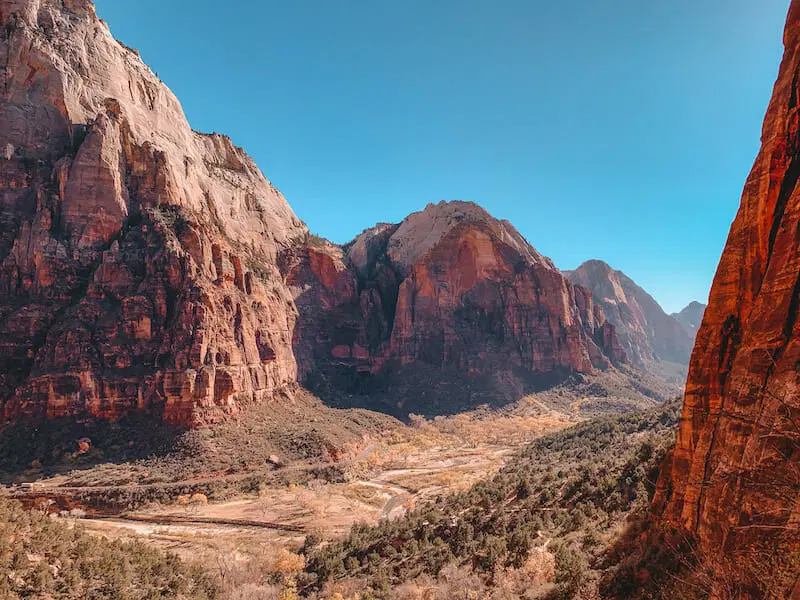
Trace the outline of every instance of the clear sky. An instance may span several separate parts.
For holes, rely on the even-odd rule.
[[[780,60],[782,30],[789,0],[320,0],[97,0],[98,11],[118,38],[136,49],[178,96],[194,129],[225,133],[246,149],[314,232],[341,243],[378,221],[395,222],[432,201],[458,199],[477,201],[497,217],[510,219],[534,246],[565,270],[596,257],[627,273],[672,312],[694,299],[704,301],[759,142],[761,124]]]

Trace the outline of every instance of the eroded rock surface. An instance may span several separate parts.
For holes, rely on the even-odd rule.
[[[152,410],[172,422],[192,425],[219,420],[242,404],[291,393],[297,374],[291,339],[297,312],[276,265],[278,254],[307,234],[304,226],[244,152],[225,137],[192,132],[177,99],[136,54],[115,40],[88,0],[0,0],[0,398],[4,418],[90,415],[113,418],[132,410]]]
[[[732,582],[742,581],[746,587],[739,597],[778,598],[800,597],[800,565],[797,560],[800,537],[800,323],[797,316],[800,305],[800,190],[797,186],[800,170],[800,2],[792,0],[785,32],[785,53],[764,124],[761,150],[746,184],[740,206],[719,265],[692,359],[677,446],[665,464],[658,486],[655,507],[666,523],[688,530],[699,540],[702,558],[718,577],[711,597],[724,598],[724,588]]]
[[[512,227],[470,203],[442,203],[410,216],[398,225],[380,224],[343,249],[311,235],[246,154],[222,136],[192,132],[176,99],[134,52],[115,40],[88,0],[0,0],[0,305],[0,397],[3,419],[91,416],[114,419],[133,411],[149,411],[170,422],[193,426],[219,421],[245,404],[292,396],[299,378],[313,387],[345,393],[379,390],[401,407],[405,401],[433,412],[441,399],[475,402],[477,389],[486,401],[519,398],[527,389],[576,373],[588,373],[626,361],[613,329],[588,291],[569,282]]]
[[[693,341],[696,339],[697,333],[702,322],[706,305],[694,300],[678,313],[673,313],[671,316],[677,320]]]
[[[361,234],[343,250],[325,243],[309,249],[286,268],[301,317],[296,336],[301,377],[312,385],[328,386],[346,393],[393,389],[399,401],[429,410],[445,396],[463,394],[465,385],[510,399],[520,397],[528,387],[575,372],[588,373],[627,360],[611,326],[588,290],[572,284],[507,222],[496,220],[474,203],[443,202],[411,215],[398,225],[381,224]]]

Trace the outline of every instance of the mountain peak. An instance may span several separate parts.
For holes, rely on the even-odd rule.
[[[677,320],[688,334],[694,340],[701,324],[705,313],[706,305],[696,301],[692,301],[678,313],[673,313],[671,316]]]
[[[602,306],[610,322],[616,327],[620,341],[628,356],[641,367],[658,359],[683,365],[688,363],[693,341],[676,319],[666,314],[655,299],[625,274],[600,260],[587,260],[575,270],[563,272],[571,281],[590,290],[598,303]]]
[[[585,269],[594,269],[602,271],[613,272],[617,272],[609,264],[602,260],[598,259],[590,259],[583,262],[576,270]]]
[[[526,261],[550,268],[555,268],[550,260],[539,253],[525,239],[508,221],[497,219],[482,207],[473,202],[463,201],[442,201],[436,204],[430,203],[421,211],[413,213],[403,220],[389,241],[388,254],[394,263],[405,272],[422,257],[455,231],[478,230],[495,240],[513,249]]]

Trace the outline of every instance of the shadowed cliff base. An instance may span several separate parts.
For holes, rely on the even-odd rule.
[[[143,415],[129,415],[116,422],[104,419],[86,418],[78,420],[73,418],[60,418],[42,422],[21,422],[9,423],[0,428],[0,476],[7,483],[17,478],[30,479],[51,476],[64,471],[88,469],[102,463],[122,463],[165,456],[175,451],[187,429],[163,423],[159,417]]]
[[[500,411],[505,408],[512,408],[523,398],[533,398],[550,408],[575,418],[580,418],[623,413],[650,408],[675,396],[681,388],[632,367],[624,367],[591,374],[583,374],[565,371],[536,376],[521,369],[510,372],[499,371],[495,374],[469,378],[456,368],[440,368],[419,364],[384,373],[379,379],[368,374],[353,376],[352,371],[335,372],[326,379],[320,372],[308,377],[307,384],[329,406],[340,408],[356,407],[380,411],[405,420],[411,413],[429,417],[457,414],[480,407]]]
[[[779,600],[796,598],[798,578],[800,571],[800,555],[794,549],[800,545],[800,535],[790,530],[772,533],[760,540],[751,538],[748,546],[735,551],[710,555],[704,550],[697,536],[684,528],[663,525],[651,514],[641,514],[632,519],[623,535],[609,550],[606,560],[608,570],[600,584],[602,597],[620,600],[647,598],[693,600],[708,598],[723,600]]]
[[[365,447],[373,436],[379,436],[401,426],[394,418],[368,411],[329,409],[307,391],[300,390],[291,401],[246,407],[238,414],[222,423],[201,429],[170,426],[151,416],[130,415],[117,422],[88,418],[82,420],[64,419],[38,423],[7,424],[0,434],[0,474],[6,483],[18,483],[52,479],[59,487],[88,489],[106,487],[129,488],[130,496],[166,499],[179,492],[181,482],[190,480],[217,481],[216,488],[224,490],[226,477],[239,486],[238,479],[251,474],[257,483],[259,475],[272,472],[276,467],[267,460],[276,456],[278,464],[312,468],[316,465],[332,465]],[[142,488],[140,495],[134,488]]]

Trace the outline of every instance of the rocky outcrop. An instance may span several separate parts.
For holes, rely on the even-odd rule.
[[[311,235],[246,154],[225,137],[192,132],[177,100],[135,53],[115,40],[88,0],[0,0],[0,307],[0,403],[4,419],[88,416],[115,419],[133,411],[150,412],[172,423],[193,426],[219,421],[245,405],[293,395],[299,375],[310,386],[342,392],[381,390],[399,411],[406,400],[433,411],[438,400],[460,396],[473,403],[479,389],[486,401],[519,397],[525,390],[574,373],[589,373],[626,360],[612,327],[588,291],[569,282],[512,227],[468,202],[434,205],[396,225],[377,225],[342,249]]]
[[[673,313],[671,316],[677,320],[694,343],[705,312],[706,305],[696,301],[693,301],[678,313]]]
[[[497,220],[473,203],[443,202],[411,215],[398,225],[381,224],[361,234],[343,249],[324,244],[309,248],[286,267],[301,317],[295,343],[302,378],[312,386],[325,385],[346,393],[394,389],[393,401],[408,409],[430,410],[446,395],[465,393],[461,386],[449,387],[448,381],[478,388],[502,397],[517,398],[528,388],[573,372],[588,373],[626,360],[613,329],[588,290],[572,284],[507,222]]]
[[[720,599],[731,582],[741,582],[741,597],[762,598],[800,597],[800,566],[797,559],[800,542],[800,359],[800,245],[797,240],[800,229],[800,60],[800,1],[792,0],[785,32],[785,53],[764,124],[761,150],[746,184],[740,206],[718,268],[692,358],[677,445],[662,469],[654,507],[666,523],[686,530],[698,538],[702,559],[717,575],[711,597]]]
[[[226,137],[192,132],[175,97],[133,51],[116,42],[88,0],[0,0],[0,398],[4,418],[86,415],[114,418],[133,410],[151,410],[171,422],[193,425],[218,420],[244,404],[291,393],[297,376],[292,341],[296,310],[277,267],[278,255],[308,233],[278,191],[266,180],[249,158]]]
[[[646,369],[658,360],[685,365],[689,362],[693,340],[674,317],[666,314],[658,303],[644,290],[622,272],[613,269],[603,261],[589,260],[573,271],[564,271],[565,276],[575,283],[589,289],[616,330],[620,343],[633,363]]]

